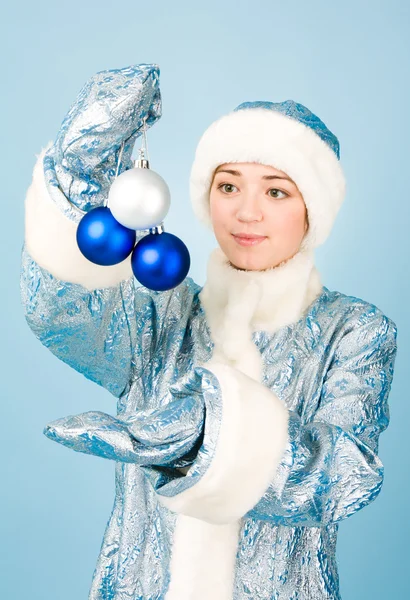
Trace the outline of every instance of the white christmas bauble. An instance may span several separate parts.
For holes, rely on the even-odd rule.
[[[117,177],[112,184],[109,191],[107,205],[115,219],[124,226],[134,230],[147,229],[160,224],[164,219],[169,210],[170,204],[170,192],[167,184],[159,174],[149,168],[134,167],[124,172]]]

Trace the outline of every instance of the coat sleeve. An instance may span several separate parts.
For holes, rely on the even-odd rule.
[[[124,393],[134,370],[138,374],[148,362],[155,333],[161,325],[157,318],[155,304],[166,300],[167,294],[157,294],[136,285],[131,266],[131,256],[115,266],[100,266],[89,261],[81,254],[76,241],[77,226],[84,213],[105,203],[114,174],[132,167],[132,152],[136,139],[142,134],[144,122],[149,128],[160,119],[162,109],[158,65],[143,63],[96,73],[84,85],[64,118],[54,143],[50,141],[41,152],[34,169],[32,182],[27,192],[25,206],[25,239],[22,251],[21,294],[26,319],[37,338],[59,358],[118,397]]]
[[[295,411],[287,409],[274,392],[231,367],[215,365],[203,370],[203,391],[206,409],[204,439],[195,459],[185,474],[166,471],[147,471],[160,502],[173,511],[214,523],[228,523],[245,516],[266,520],[278,525],[318,527],[345,519],[373,501],[380,492],[383,479],[383,466],[378,454],[379,435],[389,424],[388,401],[397,349],[397,329],[395,323],[380,312],[370,311],[350,324],[337,344],[321,389],[319,405],[312,419],[306,423]]]
[[[43,165],[46,148],[41,151],[34,168],[32,181],[26,195],[25,206],[25,238],[21,255],[20,292],[25,319],[35,335],[53,354],[89,379],[104,387],[117,398],[127,389],[133,371],[140,372],[149,361],[155,332],[160,326],[156,309],[156,293],[136,285],[129,258],[119,264],[107,267],[93,264],[82,255],[76,243],[76,223],[66,216],[55,201],[56,194],[63,195],[57,187],[52,198],[47,187]]]

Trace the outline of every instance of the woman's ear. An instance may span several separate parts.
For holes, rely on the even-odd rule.
[[[305,222],[305,233],[306,233],[309,227],[309,221],[308,214],[306,211]]]

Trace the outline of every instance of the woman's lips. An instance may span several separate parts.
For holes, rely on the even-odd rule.
[[[238,235],[232,234],[234,239],[239,245],[244,246],[253,246],[259,244],[265,240],[267,236],[262,236],[242,235]]]

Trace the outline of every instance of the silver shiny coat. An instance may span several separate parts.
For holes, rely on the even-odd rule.
[[[27,322],[40,341],[62,360],[117,397],[117,419],[97,412],[64,419],[64,439],[58,440],[73,448],[116,460],[116,493],[112,513],[105,533],[90,592],[90,600],[161,599],[166,593],[175,514],[159,504],[156,494],[174,495],[184,489],[185,479],[177,467],[192,463],[201,441],[204,413],[192,399],[199,399],[204,372],[194,367],[211,356],[213,344],[198,296],[201,289],[189,276],[177,289],[158,293],[137,286],[132,277],[113,287],[88,291],[80,285],[58,280],[31,258],[24,246],[22,258],[21,289]],[[303,319],[274,333],[255,331],[252,337],[264,360],[263,382],[283,400],[290,412],[289,427],[291,449],[283,458],[277,477],[258,503],[243,517],[235,571],[234,600],[256,599],[301,600],[340,598],[335,552],[338,523],[372,502],[379,494],[383,479],[383,466],[378,454],[379,435],[389,424],[388,397],[393,376],[397,330],[395,324],[371,303],[323,287],[322,294],[316,299]],[[132,425],[138,413],[143,414],[136,436],[143,440],[143,430],[162,436],[163,446],[156,450],[150,466],[149,448],[140,465],[133,463]],[[207,389],[213,396],[215,429],[222,404],[216,381],[208,378]],[[160,410],[161,419],[149,419],[153,409],[164,409],[179,396],[186,400],[178,405],[181,414]],[[208,459],[202,462],[204,471],[212,460],[212,448],[208,445]],[[50,438],[58,432],[56,422],[49,426]],[[105,434],[92,436],[92,423]]]

